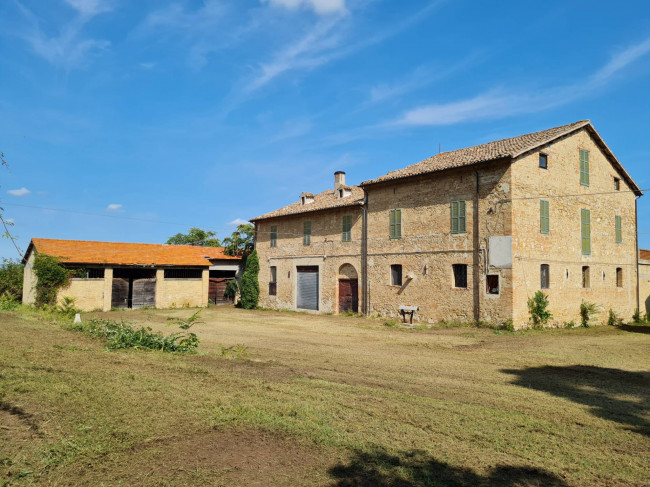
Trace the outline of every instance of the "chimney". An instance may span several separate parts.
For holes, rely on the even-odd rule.
[[[336,189],[342,186],[345,186],[345,179],[346,173],[342,171],[338,171],[334,173],[335,183],[335,189]]]

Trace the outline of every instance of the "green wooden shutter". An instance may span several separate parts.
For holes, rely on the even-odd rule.
[[[395,238],[395,211],[390,209],[389,214],[389,237],[391,238]]]
[[[272,247],[276,247],[277,243],[277,226],[271,226],[270,242],[270,246]]]
[[[466,229],[466,206],[465,201],[459,201],[458,204],[459,208],[458,213],[459,214],[458,229],[459,233],[465,233]]]
[[[580,184],[587,186],[590,184],[589,177],[590,173],[589,160],[589,152],[580,148]]]
[[[347,242],[351,241],[351,234],[352,220],[351,222],[352,217],[348,215],[347,215],[343,217],[342,230],[342,241]]]
[[[582,254],[587,255],[591,254],[591,243],[590,238],[591,234],[590,227],[590,210],[582,209],[581,212],[581,228],[582,250]]]
[[[402,210],[395,210],[395,238],[401,238],[402,236]]]
[[[451,233],[453,234],[457,234],[458,232],[458,206],[459,206],[457,201],[452,201],[451,204]]]
[[[549,206],[549,202],[541,199],[540,204],[540,232],[544,234],[550,233],[550,221]]]
[[[310,245],[311,235],[311,221],[305,221],[303,225],[303,243],[306,247]]]
[[[615,227],[616,239],[616,243],[622,243],[622,217],[618,215],[616,216],[615,217]]]

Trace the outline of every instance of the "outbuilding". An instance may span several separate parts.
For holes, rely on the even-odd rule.
[[[74,297],[76,307],[84,311],[97,310],[107,311],[113,308],[145,308],[206,307],[210,301],[218,303],[228,302],[223,295],[226,282],[237,277],[241,269],[241,258],[226,255],[223,248],[182,245],[171,245],[32,238],[23,260],[25,266],[23,296],[23,304],[35,304],[37,279],[33,267],[36,253],[57,257],[66,268],[77,270],[68,285],[58,291],[57,302],[64,297]]]

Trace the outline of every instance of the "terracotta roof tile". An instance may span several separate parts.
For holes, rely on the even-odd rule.
[[[299,201],[257,217],[250,220],[251,222],[285,216],[291,215],[308,213],[331,209],[355,206],[361,206],[363,203],[363,190],[358,186],[346,187],[351,193],[350,195],[340,199],[336,190],[327,190],[313,196],[314,201],[304,205]]]
[[[172,245],[108,242],[33,238],[30,245],[34,247],[37,252],[58,257],[65,263],[82,264],[142,265],[153,266],[211,266],[210,259],[240,260],[236,257],[225,255],[223,248],[182,245]]]
[[[441,171],[447,169],[455,168],[498,159],[515,157],[534,148],[591,123],[587,120],[577,122],[541,131],[479,145],[438,154],[402,169],[392,171],[378,178],[362,182],[362,186],[413,176]]]

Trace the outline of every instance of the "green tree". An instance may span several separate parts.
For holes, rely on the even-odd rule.
[[[4,259],[0,267],[0,295],[8,294],[16,300],[20,301],[22,297],[23,281],[23,274],[24,266],[20,262],[8,259]]]
[[[226,255],[237,256],[246,259],[254,249],[254,236],[255,230],[253,224],[248,223],[238,225],[236,230],[233,232],[231,236],[224,239],[221,245],[224,247]]]
[[[245,309],[254,309],[258,306],[260,289],[259,286],[258,276],[260,268],[258,256],[256,250],[253,250],[246,260],[246,266],[241,281],[241,295],[240,299],[241,307]]]
[[[178,233],[168,239],[166,243],[172,245],[192,245],[210,247],[220,247],[221,245],[220,241],[215,237],[217,233],[210,231],[206,231],[192,226],[187,234]]]
[[[61,288],[67,286],[74,272],[65,268],[57,258],[49,255],[36,253],[34,258],[33,269],[37,279],[36,288],[36,306],[55,305],[58,292]]]

